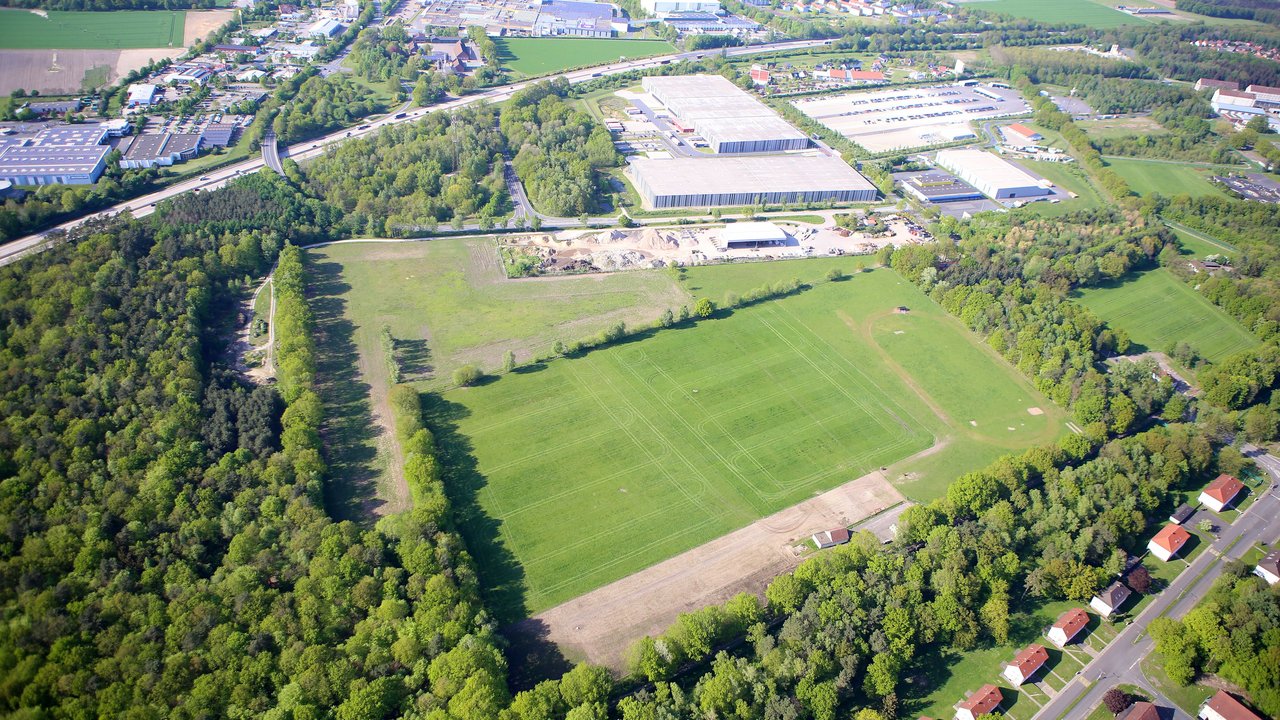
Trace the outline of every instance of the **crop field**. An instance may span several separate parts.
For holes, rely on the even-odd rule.
[[[1107,165],[1127,181],[1130,186],[1137,194],[1145,196],[1154,193],[1159,193],[1167,197],[1183,194],[1198,196],[1210,195],[1224,197],[1224,193],[1207,180],[1210,170],[1167,161],[1157,161],[1128,158],[1106,158]]]
[[[888,271],[863,272],[837,283],[819,279],[834,262],[851,271],[855,261],[843,259],[695,268],[683,279],[690,292],[715,298],[795,275],[812,284],[808,290],[696,323],[651,333],[578,357],[540,363],[479,386],[446,392],[429,412],[444,446],[465,449],[467,457],[445,459],[451,487],[471,490],[473,497],[457,500],[468,545],[479,560],[500,616],[512,619],[549,608],[884,466],[902,467],[924,450],[943,457],[950,447],[964,447],[966,463],[984,463],[1001,453],[1056,439],[1064,418],[1020,376],[905,280]],[[952,464],[924,482],[910,476],[904,490],[935,497],[956,474],[977,467]],[[897,305],[911,306],[909,314],[894,313]]]
[[[0,49],[117,49],[183,47],[186,13],[182,11],[123,11],[103,12],[49,11],[46,18],[32,12],[4,9],[0,14]]]
[[[1134,342],[1154,351],[1165,351],[1178,341],[1186,341],[1209,361],[1218,361],[1232,353],[1259,345],[1258,340],[1239,323],[1163,268],[1142,273],[1134,279],[1110,287],[1090,288],[1078,294],[1079,301],[1114,327],[1124,329]]]
[[[503,67],[525,76],[539,76],[583,66],[607,63],[623,58],[632,59],[676,52],[669,42],[658,40],[628,40],[593,38],[497,38],[496,42],[499,48]]]
[[[1113,28],[1128,24],[1147,24],[1147,20],[1129,15],[1092,0],[977,0],[966,4],[974,8],[1049,23],[1079,23],[1095,28],[1104,29]]]

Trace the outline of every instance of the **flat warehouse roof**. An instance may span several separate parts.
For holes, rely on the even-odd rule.
[[[67,174],[91,173],[112,149],[106,145],[83,147],[53,146],[9,147],[0,152],[0,176],[23,175]]]
[[[717,118],[699,119],[696,130],[708,140],[719,139],[730,141],[779,140],[807,139],[807,135],[775,115],[757,117]]]
[[[739,92],[739,94],[732,96],[672,98],[666,103],[666,107],[682,119],[691,121],[711,117],[723,117],[776,115],[770,108]]]
[[[874,191],[874,185],[838,157],[794,155],[790,156],[775,156],[683,158],[662,159],[632,158],[630,167],[655,196],[697,193],[706,194],[837,191],[841,190]]]
[[[642,78],[642,86],[649,91],[657,90],[666,98],[705,98],[709,97],[743,95],[744,91],[722,76],[716,75],[697,74],[681,76],[654,76]]]
[[[1014,165],[988,152],[968,149],[950,149],[939,151],[936,163],[956,173],[968,173],[995,187],[1019,187],[1040,185],[1040,180]]]

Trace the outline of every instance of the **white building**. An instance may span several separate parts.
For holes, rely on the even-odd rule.
[[[158,87],[153,84],[134,84],[129,87],[128,96],[126,103],[126,107],[145,107],[149,106],[155,102],[158,91]]]
[[[641,5],[644,10],[652,15],[661,17],[669,13],[690,11],[718,13],[722,10],[719,0],[641,0]]]
[[[1093,597],[1090,602],[1090,606],[1105,618],[1109,617],[1121,607],[1129,597],[1131,593],[1128,587],[1117,581],[1110,586]]]
[[[1018,167],[990,153],[979,150],[965,149],[946,149],[938,152],[937,164],[972,185],[988,197],[998,200],[1038,197],[1052,194],[1051,186]]]
[[[1166,562],[1177,556],[1180,551],[1191,538],[1190,533],[1179,525],[1171,523],[1160,530],[1149,542],[1147,548],[1153,555]]]
[[[1049,658],[1047,651],[1042,645],[1032,644],[1019,653],[1012,662],[1006,665],[1002,673],[1005,678],[1016,687],[1026,682],[1038,672]]]
[[[648,207],[656,208],[744,206],[766,204],[833,201],[840,202],[873,202],[878,194],[875,186],[840,158],[827,156],[784,155],[780,156],[710,157],[653,159],[631,158],[627,173]]]
[[[1270,585],[1274,585],[1280,582],[1280,551],[1273,551],[1261,559],[1255,568],[1254,574],[1262,578]]]
[[[727,225],[720,233],[721,239],[727,247],[736,247],[770,245],[782,245],[787,243],[789,236],[785,230],[770,222],[741,222]]]
[[[1076,608],[1066,612],[1056,621],[1047,634],[1048,639],[1059,648],[1063,647],[1074,639],[1087,625],[1089,621],[1089,614],[1082,609]]]
[[[1198,501],[1215,512],[1221,512],[1230,505],[1244,488],[1243,483],[1232,475],[1221,474],[1207,486],[1199,496]]]
[[[1204,720],[1262,720],[1260,716],[1255,713],[1224,691],[1219,690],[1216,694],[1209,698],[1200,709],[1198,717]]]
[[[789,124],[768,107],[722,76],[697,74],[684,76],[656,76],[642,78],[642,87],[675,115],[685,127],[692,127],[716,153],[740,153],[779,152],[803,149],[809,146],[809,137]]]

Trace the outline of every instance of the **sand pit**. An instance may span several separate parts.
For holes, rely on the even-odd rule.
[[[558,645],[571,660],[584,660],[609,667],[617,673],[624,670],[626,652],[638,638],[663,632],[680,614],[723,601],[741,592],[762,593],[771,579],[799,564],[791,547],[819,531],[853,524],[895,505],[892,510],[870,520],[868,529],[885,539],[897,517],[908,505],[902,495],[878,472],[874,472],[654,566],[551,609],[513,628],[537,633]]]
[[[1043,408],[1035,407],[1026,408],[1028,413],[1033,416],[1039,416],[1044,414]]]

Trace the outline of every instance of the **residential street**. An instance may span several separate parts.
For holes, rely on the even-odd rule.
[[[1154,643],[1146,631],[1151,621],[1164,615],[1176,618],[1184,616],[1208,592],[1223,570],[1223,558],[1239,560],[1257,541],[1272,542],[1280,537],[1280,491],[1276,488],[1280,477],[1280,459],[1247,445],[1245,450],[1271,477],[1272,483],[1261,491],[1257,500],[1232,525],[1223,525],[1219,537],[1207,548],[1109,645],[1066,687],[1033,717],[1037,720],[1050,720],[1084,718],[1100,703],[1104,693],[1114,685],[1128,683],[1151,691],[1157,706],[1172,709],[1175,720],[1185,720],[1190,717],[1166,698],[1160,695],[1142,673],[1140,662],[1153,651]]]

